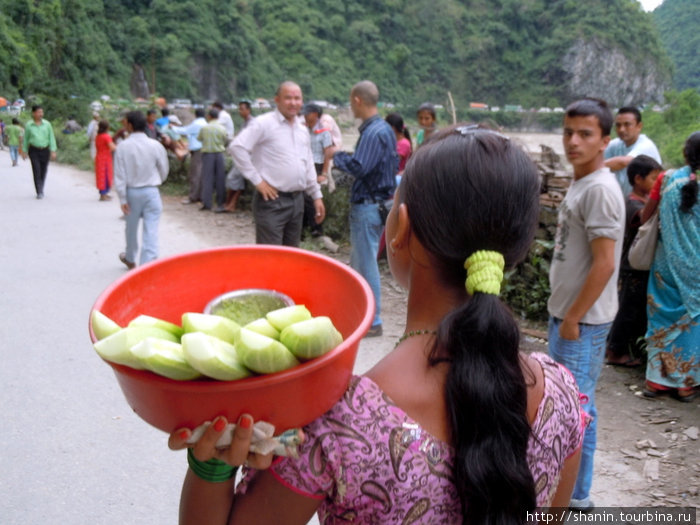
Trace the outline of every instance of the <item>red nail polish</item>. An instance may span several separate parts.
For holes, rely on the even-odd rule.
[[[184,440],[183,441],[187,440],[190,436],[190,434],[188,430],[182,430],[179,434],[180,439]]]
[[[214,429],[218,432],[220,432],[224,430],[226,426],[226,422],[224,418],[218,418],[214,424]]]
[[[242,416],[239,421],[239,426],[240,424],[241,428],[246,429],[251,428],[253,419],[249,416]]]

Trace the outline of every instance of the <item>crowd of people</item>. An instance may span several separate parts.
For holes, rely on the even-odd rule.
[[[526,257],[538,224],[540,180],[529,156],[504,134],[482,125],[458,124],[438,129],[434,107],[425,103],[416,112],[420,127],[415,146],[400,114],[379,115],[377,85],[365,79],[350,88],[350,110],[360,122],[358,140],[352,152],[343,151],[338,125],[316,104],[303,104],[302,88],[289,80],[278,85],[274,110],[253,118],[247,100],[238,105],[245,126],[235,135],[231,117],[219,103],[196,111],[194,120],[184,127],[169,114],[130,112],[113,138],[97,114],[94,125],[95,175],[101,201],[114,187],[126,218],[126,249],[119,258],[129,269],[158,257],[157,227],[162,208],[158,186],[166,179],[169,166],[166,147],[176,154],[178,142],[190,153],[189,192],[183,204],[201,203],[201,210],[232,211],[247,180],[255,188],[252,209],[257,243],[299,246],[304,224],[320,235],[325,214],[324,193],[333,183],[331,166],[350,176],[350,264],[367,280],[375,298],[375,315],[367,336],[382,336],[381,279],[376,255],[384,245],[392,276],[408,291],[405,331],[393,350],[365,375],[353,377],[344,397],[327,413],[303,429],[306,437],[295,458],[273,458],[249,452],[253,420],[243,413],[237,422],[231,447],[222,450],[214,446],[229,422],[219,417],[193,445],[191,429],[178,429],[168,439],[171,449],[188,449],[189,468],[184,482],[180,509],[181,523],[305,523],[317,511],[323,522],[420,522],[522,523],[525,512],[542,506],[568,507],[584,512],[594,509],[591,493],[598,424],[595,389],[603,364],[642,366],[646,358],[645,397],[668,395],[687,403],[700,395],[700,286],[694,274],[700,260],[700,216],[697,175],[700,168],[700,132],[693,133],[684,144],[685,167],[664,172],[658,150],[642,132],[642,114],[634,107],[621,107],[615,116],[604,100],[585,97],[568,105],[562,121],[564,151],[574,178],[560,206],[550,273],[548,355],[520,353],[518,324],[499,296],[504,273]],[[55,150],[55,138],[36,107],[20,141],[32,160],[37,197],[42,196],[48,158]],[[659,213],[660,233],[650,270],[632,268],[628,256],[637,229],[655,213]],[[234,487],[238,467],[246,464],[243,481]],[[143,248],[138,252],[138,223],[143,222]],[[225,173],[225,154],[233,159],[233,169]]]

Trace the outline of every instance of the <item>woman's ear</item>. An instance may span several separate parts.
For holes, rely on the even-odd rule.
[[[390,247],[393,252],[408,246],[408,242],[410,238],[410,218],[408,213],[408,209],[405,203],[399,203],[396,218],[396,229],[393,237],[390,241]]]

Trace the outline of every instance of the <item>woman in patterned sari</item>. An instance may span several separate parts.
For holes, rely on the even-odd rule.
[[[648,329],[646,335],[648,357],[645,396],[654,397],[668,393],[680,401],[691,402],[700,394],[700,282],[697,275],[700,258],[700,206],[698,202],[698,172],[700,168],[700,132],[695,132],[687,139],[684,152],[687,165],[663,177],[663,183],[657,178],[657,185],[662,187],[660,198],[656,197],[660,214],[660,235],[651,269],[647,296]],[[650,201],[659,192],[652,190]],[[651,214],[644,213],[643,218]]]

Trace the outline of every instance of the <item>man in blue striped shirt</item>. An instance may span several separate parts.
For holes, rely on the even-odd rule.
[[[360,136],[353,154],[339,152],[334,155],[334,166],[349,173],[355,177],[351,190],[350,230],[351,234],[351,266],[365,278],[372,289],[376,303],[375,316],[367,336],[378,336],[382,334],[381,309],[381,287],[377,256],[379,243],[385,219],[380,212],[382,208],[388,210],[391,206],[395,185],[395,177],[398,167],[398,156],[396,152],[396,139],[393,130],[378,114],[377,105],[379,97],[378,89],[373,82],[364,80],[354,85],[350,93],[350,103],[354,116],[363,121],[359,128]]]

